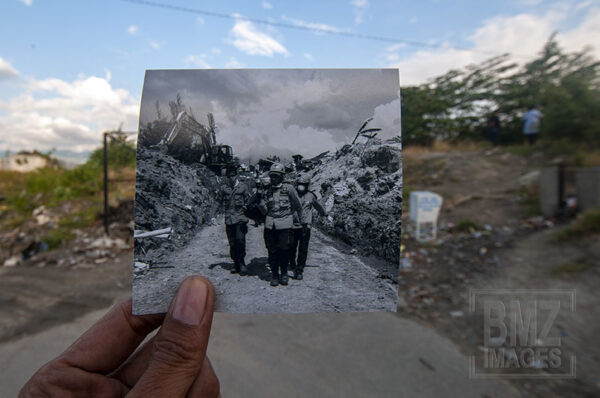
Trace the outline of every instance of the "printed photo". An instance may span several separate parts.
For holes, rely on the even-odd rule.
[[[141,105],[137,151],[133,283],[133,309],[135,314],[164,313],[181,280],[191,275],[203,275],[215,285],[217,311],[237,313],[294,313],[395,311],[397,306],[402,206],[402,174],[399,73],[397,69],[242,69],[234,70],[150,70],[146,72]]]

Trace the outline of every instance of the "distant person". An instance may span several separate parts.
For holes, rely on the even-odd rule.
[[[288,271],[288,265],[293,236],[293,215],[296,211],[300,219],[302,216],[302,207],[296,191],[293,186],[284,182],[285,168],[281,163],[274,163],[269,170],[270,185],[261,204],[264,209],[266,214],[264,231],[264,237],[268,253],[268,259],[272,274],[270,285],[274,287],[280,285],[288,285],[289,280]]]
[[[488,138],[495,148],[498,145],[500,137],[501,126],[499,116],[499,111],[495,110],[489,117],[488,116],[486,129],[487,131]]]
[[[213,286],[203,277],[189,277],[181,284],[177,294],[172,301],[167,314],[155,315],[133,316],[131,299],[116,305],[103,317],[61,354],[38,370],[22,388],[18,397],[69,397],[96,396],[121,397],[126,395],[132,397],[219,397],[219,381],[206,354],[213,316],[215,295]],[[145,337],[160,326],[159,332],[144,343]]]
[[[528,108],[528,111],[524,114],[523,119],[523,132],[526,136],[528,140],[529,145],[534,145],[538,138],[539,131],[541,119],[544,116],[543,113],[538,110],[534,104]]]
[[[303,280],[303,272],[306,265],[308,249],[311,234],[312,220],[312,208],[316,209],[321,216],[327,216],[326,212],[324,208],[319,202],[315,193],[309,190],[310,180],[308,177],[300,177],[297,182],[297,190],[302,206],[302,217],[297,217],[297,221],[294,226],[294,233],[290,261],[290,265],[294,271],[294,279],[299,280]]]

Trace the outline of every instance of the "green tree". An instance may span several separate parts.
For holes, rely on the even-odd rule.
[[[108,145],[108,164],[112,167],[125,167],[127,166],[134,167],[136,158],[136,150],[135,146],[124,133],[118,131],[110,133]],[[87,164],[94,166],[101,167],[103,164],[104,155],[103,146],[93,151],[88,159]]]
[[[498,109],[501,113],[503,142],[522,140],[522,115],[529,105],[539,105],[545,115],[541,126],[541,135],[550,140],[574,139],[598,144],[600,136],[600,83],[599,63],[585,51],[565,54],[552,35],[536,59],[522,66],[514,64],[507,55],[492,58],[480,64],[449,72],[422,85],[402,88],[402,124],[403,140],[406,145],[416,144],[427,145],[436,139],[449,140],[480,139],[484,137],[485,121],[491,111]]]

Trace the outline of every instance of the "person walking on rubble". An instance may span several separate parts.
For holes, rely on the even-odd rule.
[[[302,207],[302,215],[297,217],[294,227],[293,239],[290,260],[290,264],[294,271],[294,279],[299,280],[303,280],[303,274],[306,263],[311,232],[312,222],[312,211],[314,207],[321,216],[327,216],[327,212],[319,202],[315,193],[309,190],[310,182],[310,178],[306,177],[300,177],[297,182],[297,192],[299,196]]]
[[[261,204],[263,206],[266,216],[265,220],[264,237],[268,254],[268,259],[271,270],[272,276],[270,284],[274,287],[280,285],[287,285],[289,280],[288,273],[288,265],[293,237],[293,215],[295,211],[302,218],[302,207],[298,196],[293,186],[283,182],[284,178],[285,170],[283,165],[279,163],[274,163],[269,170],[270,185],[266,191]]]
[[[246,235],[248,231],[248,219],[245,214],[246,208],[251,196],[251,192],[247,184],[239,178],[236,178],[231,182],[223,184],[221,188],[221,201],[224,209],[226,233],[230,248],[230,256],[235,263],[230,273],[239,273],[243,275],[247,273],[247,268],[245,263],[246,249]]]

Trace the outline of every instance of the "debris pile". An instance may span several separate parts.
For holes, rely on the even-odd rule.
[[[375,138],[364,144],[346,145],[336,152],[321,156],[318,163],[302,174],[306,174],[312,178],[312,189],[319,193],[322,201],[332,219],[317,219],[316,224],[323,231],[360,250],[362,254],[376,255],[385,259],[397,266],[399,259],[401,231],[402,201],[402,185],[401,144],[396,140],[381,141]]]
[[[215,196],[218,191],[218,178],[205,166],[198,163],[189,164],[183,163],[160,150],[159,148],[139,146],[137,154],[135,225],[136,236],[135,259],[141,263],[166,263],[166,255],[176,248],[184,246],[194,235],[200,226],[212,222],[217,208]],[[163,232],[154,234],[151,232],[169,229],[168,233]]]
[[[110,259],[117,261],[116,257],[123,251],[131,250],[131,224],[115,223],[111,224],[111,228],[119,228],[124,231],[124,237],[109,237],[103,236],[103,229],[99,227],[72,230],[73,237],[62,246],[63,250],[52,250],[42,235],[43,231],[40,227],[32,229],[34,221],[30,221],[21,226],[5,233],[0,234],[0,243],[2,247],[0,251],[0,266],[9,267],[17,266],[22,264],[35,266],[41,268],[48,266],[75,268],[91,268],[98,264],[102,264]],[[53,226],[47,226],[51,230]]]

